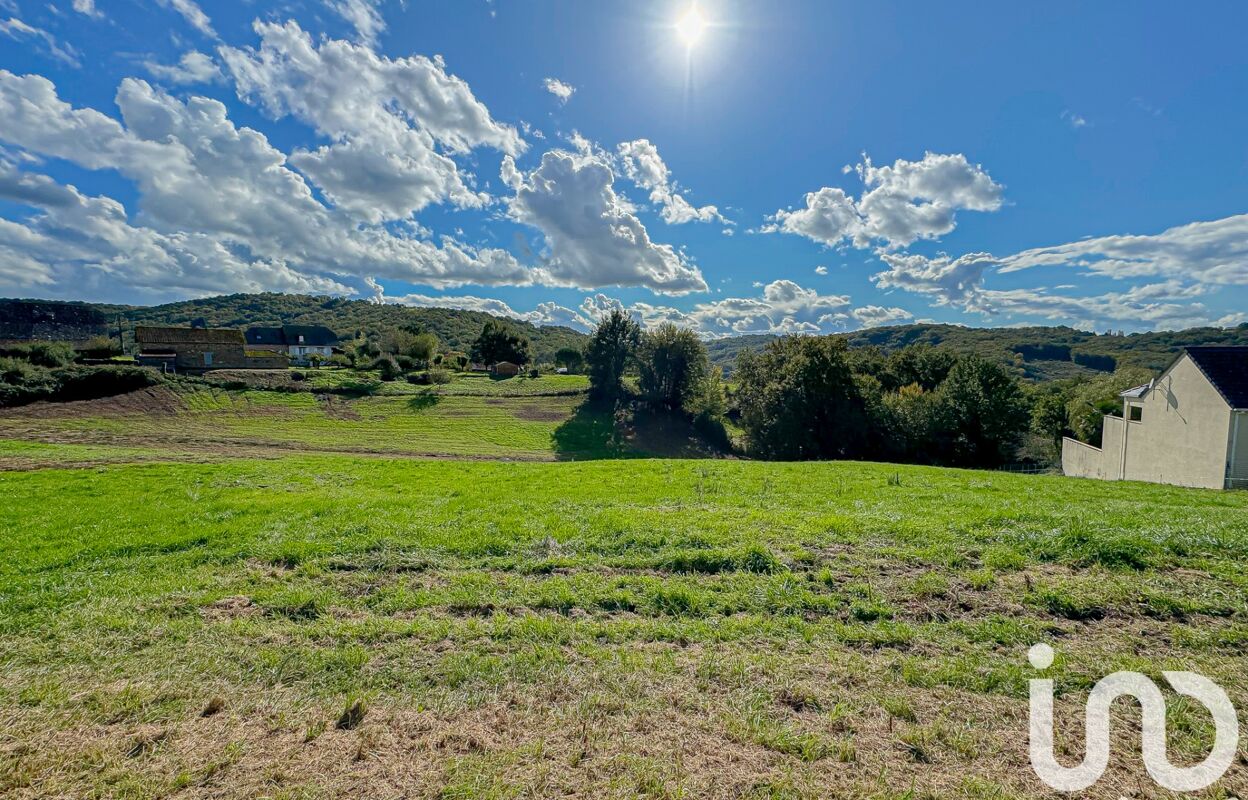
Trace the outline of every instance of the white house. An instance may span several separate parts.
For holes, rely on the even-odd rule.
[[[1133,480],[1208,488],[1248,488],[1248,346],[1202,346],[1185,348],[1181,355],[1153,382],[1122,393],[1123,416],[1105,416],[1100,449],[1069,438],[1063,440],[1062,462],[1065,475],[1110,480]]]
[[[333,348],[338,342],[337,336],[328,327],[312,325],[285,325],[281,327],[253,327],[248,329],[245,334],[248,347],[252,349],[268,350],[287,354],[294,364],[305,364],[309,362],[309,356],[316,355],[327,358],[333,354]]]

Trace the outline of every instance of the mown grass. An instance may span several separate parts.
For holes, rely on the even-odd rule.
[[[501,397],[571,396],[584,394],[588,389],[588,378],[583,375],[544,374],[534,377],[523,375],[505,378],[500,378],[484,373],[453,373],[451,383],[438,385],[417,385],[404,380],[382,382],[377,371],[323,368],[303,370],[304,387],[314,391],[330,389],[351,390],[389,396],[421,395]]]
[[[442,395],[426,388],[403,395],[351,398],[305,392],[241,391],[180,387],[177,391],[160,389],[174,398],[172,409],[160,414],[109,410],[107,402],[50,408],[40,416],[29,416],[21,409],[0,416],[0,440],[164,450],[176,453],[188,450],[249,450],[296,449],[398,455],[460,456],[537,459],[599,455],[603,447],[592,438],[581,441],[555,434],[575,417],[583,398],[578,394],[543,396],[522,393],[510,395],[485,392]],[[67,460],[76,454],[61,450]],[[50,458],[56,454],[48,450],[41,455]],[[85,450],[75,455],[87,458]]]
[[[386,460],[318,455],[204,464],[143,464],[0,474],[0,707],[7,738],[0,752],[0,795],[41,796],[795,797],[1046,797],[1026,761],[1027,647],[1041,640],[1056,646],[1060,739],[1080,753],[1083,697],[1095,680],[1114,670],[1194,669],[1218,681],[1242,710],[1248,703],[1242,656],[1247,620],[1248,495],[893,465],[630,460],[556,464]],[[1114,767],[1090,797],[1151,793],[1124,724]],[[1207,714],[1179,704],[1171,728],[1173,756],[1199,759],[1210,738]],[[1239,763],[1221,785],[1231,791],[1248,777]]]

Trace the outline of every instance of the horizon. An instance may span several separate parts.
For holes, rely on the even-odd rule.
[[[471,310],[585,332],[607,311],[621,307],[649,326],[671,320],[709,338],[751,334],[834,333],[920,321],[977,328],[1059,327],[1127,333],[1241,325],[1248,274],[1248,147],[1248,55],[1237,43],[1248,9],[1228,2],[1197,16],[1157,2],[1112,9],[1065,4],[1032,9],[731,2],[401,4],[382,0],[311,0],[260,15],[247,4],[0,1],[0,295],[140,306],[269,290]]]

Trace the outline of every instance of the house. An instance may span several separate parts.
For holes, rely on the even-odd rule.
[[[502,361],[494,364],[491,371],[495,376],[512,377],[519,375],[521,370],[520,365],[506,361]]]
[[[255,350],[267,350],[288,355],[292,363],[303,364],[309,363],[309,356],[316,355],[327,358],[333,354],[333,348],[339,341],[337,335],[328,327],[313,325],[286,325],[279,327],[252,327],[246,331],[245,336],[248,347]]]
[[[1248,488],[1248,386],[1248,346],[1200,346],[1187,348],[1154,382],[1122,392],[1123,416],[1105,416],[1100,448],[1067,438],[1063,441],[1062,462],[1065,475],[1113,480],[1134,480],[1206,488]]]
[[[248,360],[243,332],[235,329],[189,328],[177,327],[135,326],[136,359],[139,364],[176,372],[193,372],[214,369],[247,368],[253,366]]]

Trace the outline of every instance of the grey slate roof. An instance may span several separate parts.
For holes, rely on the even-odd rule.
[[[1233,409],[1248,409],[1248,346],[1194,346],[1185,348],[1186,352]]]

